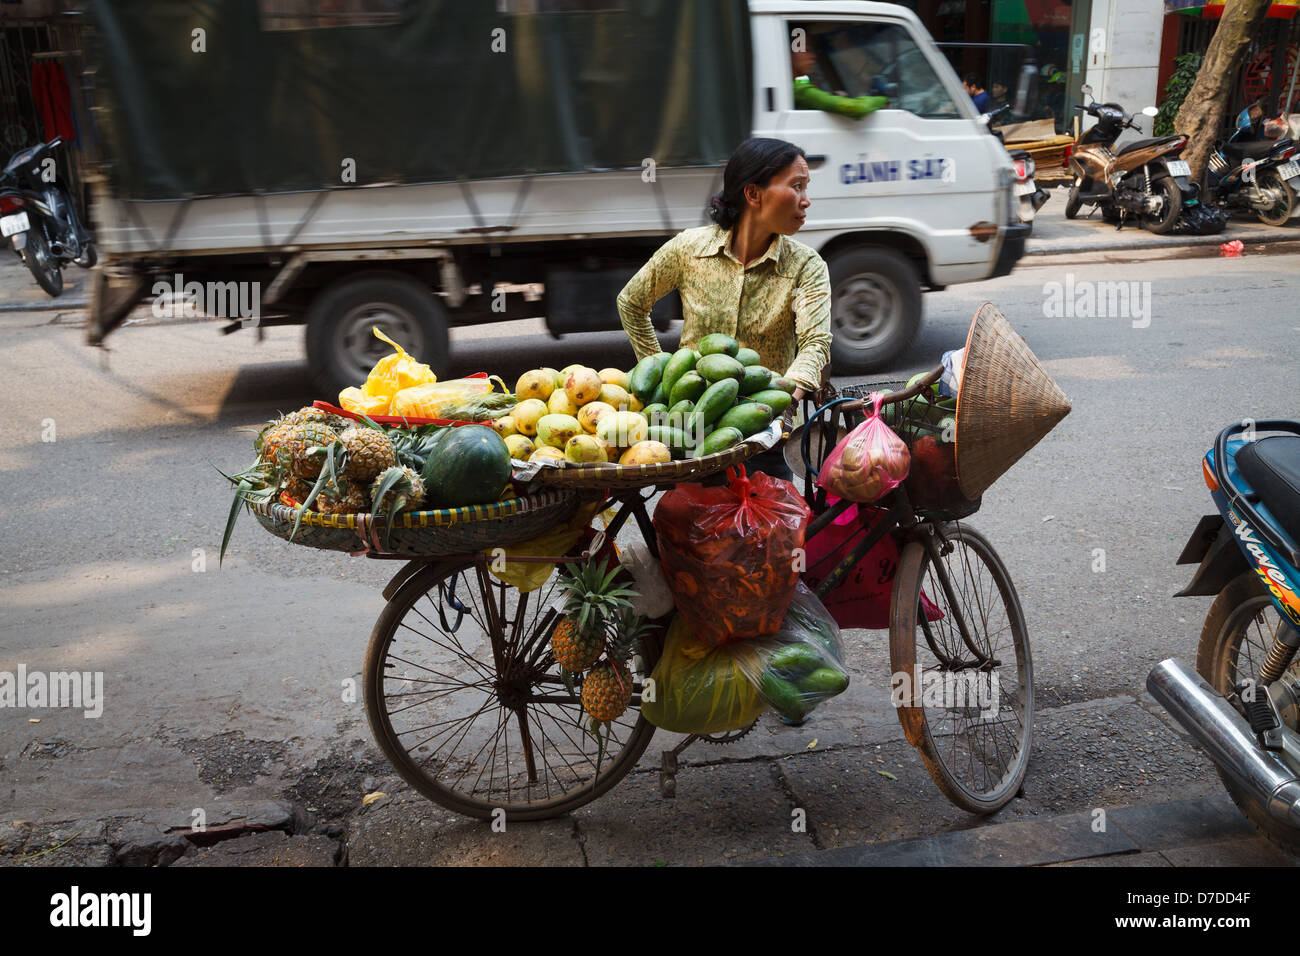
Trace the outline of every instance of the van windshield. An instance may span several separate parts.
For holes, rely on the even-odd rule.
[[[905,29],[897,25],[859,22],[823,23],[811,22],[800,25],[808,30],[809,49],[815,52],[833,82],[850,96],[884,95],[890,98],[890,108],[905,110],[923,118],[957,118],[960,114],[929,62]]]

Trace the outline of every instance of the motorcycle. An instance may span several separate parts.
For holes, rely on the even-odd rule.
[[[1208,160],[1208,193],[1211,200],[1225,207],[1253,211],[1263,223],[1280,227],[1298,213],[1296,199],[1300,189],[1300,162],[1293,158],[1298,148],[1291,138],[1259,141],[1249,107],[1239,114],[1235,130],[1229,138],[1217,147]]]
[[[62,267],[69,261],[89,270],[97,262],[97,252],[90,237],[80,222],[68,191],[59,182],[47,182],[43,172],[53,164],[53,151],[63,142],[59,136],[16,153],[0,173],[0,237],[9,239],[16,254],[23,260],[42,289],[53,298],[59,296],[63,289]]]
[[[1035,164],[1028,151],[1021,149],[1006,149],[1016,170],[1016,181],[1014,191],[1018,201],[1020,221],[1029,225],[1032,233],[1032,225],[1036,212],[1049,199],[1049,194],[1035,183],[1034,178],[1036,170]],[[981,122],[988,126],[992,135],[1005,145],[1001,131],[992,126],[992,120],[1011,109],[1009,104],[989,113],[981,114]]]
[[[1171,233],[1178,224],[1186,206],[1194,211],[1196,231],[1218,231],[1201,222],[1197,186],[1189,181],[1190,166],[1178,157],[1187,142],[1186,136],[1178,135],[1136,140],[1114,150],[1115,142],[1125,129],[1142,130],[1118,103],[1099,104],[1095,101],[1073,107],[1096,117],[1098,122],[1081,136],[1070,157],[1069,165],[1074,177],[1065,209],[1065,217],[1075,219],[1083,205],[1093,205],[1101,209],[1104,218],[1121,228],[1129,215],[1136,216],[1143,227],[1157,234]],[[1157,115],[1154,106],[1141,111],[1148,116]],[[1083,93],[1090,96],[1091,88],[1085,84]]]
[[[1175,596],[1216,595],[1201,631],[1195,673],[1173,658],[1158,663],[1147,678],[1147,690],[1210,755],[1230,796],[1248,819],[1276,844],[1300,855],[1300,617],[1300,476],[1300,421],[1247,421],[1222,430],[1202,462],[1203,476],[1219,513],[1201,518],[1177,563],[1199,565],[1190,584]]]

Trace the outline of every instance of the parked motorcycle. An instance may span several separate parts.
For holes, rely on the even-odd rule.
[[[1142,130],[1117,102],[1100,104],[1095,101],[1073,107],[1096,117],[1098,122],[1081,136],[1071,155],[1069,164],[1074,177],[1065,209],[1066,218],[1074,219],[1083,205],[1094,205],[1101,209],[1104,218],[1121,226],[1132,215],[1149,231],[1163,235],[1174,230],[1186,204],[1197,206],[1197,186],[1189,181],[1189,165],[1178,157],[1187,142],[1186,136],[1178,135],[1136,140],[1114,150],[1116,141],[1125,129]],[[1153,106],[1142,110],[1144,115],[1154,116],[1157,112]],[[1090,96],[1091,87],[1084,85],[1083,92]]]
[[[1300,189],[1300,162],[1293,158],[1298,148],[1291,138],[1257,141],[1249,107],[1240,113],[1233,134],[1210,155],[1208,165],[1209,199],[1229,209],[1241,209],[1254,212],[1263,223],[1280,227],[1298,213],[1296,199]]]
[[[1204,478],[1219,513],[1202,518],[1179,558],[1178,564],[1200,563],[1191,583],[1176,596],[1216,595],[1201,631],[1195,674],[1174,658],[1159,663],[1148,676],[1147,689],[1211,756],[1230,795],[1248,819],[1277,844],[1300,855],[1300,617],[1300,421],[1246,421],[1223,430],[1202,462]]]
[[[23,260],[42,289],[53,298],[60,295],[63,288],[62,267],[69,261],[88,269],[96,265],[97,253],[92,240],[80,222],[70,195],[60,182],[48,182],[42,174],[53,159],[53,151],[63,142],[59,136],[50,141],[38,144],[16,153],[0,173],[0,237],[9,239],[16,254]]]
[[[1014,190],[1019,206],[1018,219],[1031,227],[1037,211],[1049,199],[1049,194],[1035,183],[1034,178],[1036,170],[1034,162],[1028,151],[1021,149],[1008,149],[1007,151],[1015,167],[1016,179]],[[992,125],[992,120],[1011,109],[1010,104],[988,113],[981,115],[981,121],[989,126],[990,132],[1006,146],[1001,131]]]

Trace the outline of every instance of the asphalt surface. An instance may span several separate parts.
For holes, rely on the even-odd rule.
[[[956,809],[937,791],[880,694],[889,666],[884,632],[848,632],[852,688],[795,729],[766,718],[737,745],[687,749],[674,801],[659,795],[658,752],[675,738],[656,738],[638,770],[602,799],[548,824],[512,824],[506,834],[446,812],[404,788],[373,745],[359,699],[347,700],[392,565],[289,547],[243,518],[223,566],[216,560],[230,496],[216,469],[239,468],[253,457],[247,427],[312,399],[297,328],[221,337],[213,325],[130,326],[111,338],[108,358],[84,346],[76,310],[0,313],[0,370],[8,386],[11,424],[0,441],[0,507],[8,537],[0,561],[0,670],[102,670],[106,705],[98,720],[65,710],[5,711],[0,727],[0,863],[121,862],[124,847],[159,862],[150,834],[175,833],[196,808],[226,820],[244,843],[189,852],[185,862],[694,864],[796,858],[862,847],[1131,807],[1188,807],[1223,798],[1214,770],[1142,692],[1147,671],[1170,654],[1191,662],[1208,599],[1171,599],[1190,574],[1173,563],[1200,515],[1212,510],[1198,462],[1219,428],[1242,418],[1296,417],[1294,376],[1300,349],[1300,245],[1269,244],[1227,260],[1209,243],[1150,252],[1100,249],[1024,261],[1010,277],[927,295],[925,327],[890,379],[932,367],[945,350],[960,347],[978,304],[995,301],[1071,399],[1075,411],[987,493],[973,524],[993,540],[1017,585],[1032,637],[1039,715],[1025,795],[985,822]],[[633,354],[620,333],[551,340],[526,323],[453,334],[456,373],[492,369],[508,380],[526,368],[575,362],[630,366]],[[1049,316],[1052,285],[1136,281],[1150,314]],[[1226,824],[1198,843],[1201,863],[1278,862],[1263,841]],[[1131,847],[1099,841],[1094,856],[1118,859],[1162,851],[1133,838]],[[26,273],[0,264],[0,298],[25,295]],[[246,822],[268,800],[287,807],[274,824]],[[804,810],[809,826],[792,831],[792,811]]]

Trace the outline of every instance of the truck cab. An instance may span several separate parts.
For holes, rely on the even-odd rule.
[[[755,68],[754,135],[786,139],[805,149],[812,172],[807,226],[795,238],[817,250],[828,263],[832,283],[833,365],[839,374],[876,370],[895,358],[914,336],[921,322],[921,291],[1007,274],[1022,254],[1028,229],[1018,222],[1013,193],[1014,169],[1001,146],[978,120],[978,114],[950,66],[913,12],[898,5],[866,2],[751,0],[751,33]],[[794,98],[795,53],[806,51],[817,57],[813,80],[822,90],[850,97],[886,95],[888,107],[858,118],[796,107]]]

